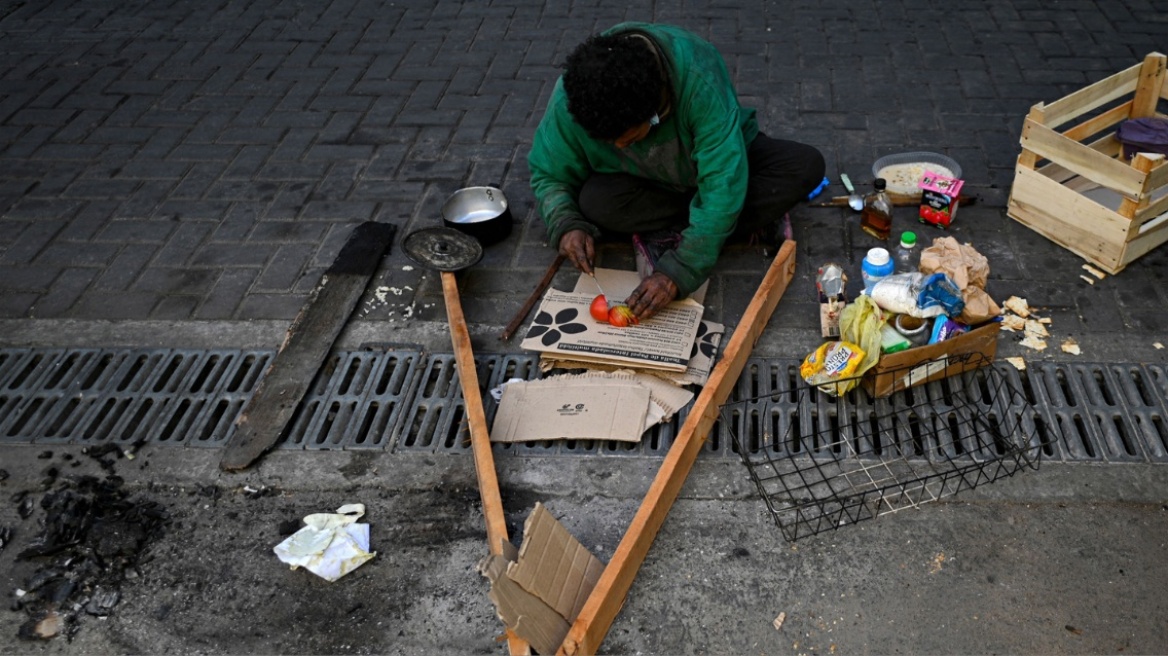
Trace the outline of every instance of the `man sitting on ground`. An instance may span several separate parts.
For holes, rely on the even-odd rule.
[[[712,44],[676,26],[626,22],[581,43],[569,56],[536,133],[529,159],[532,186],[550,241],[584,273],[592,273],[596,240],[605,235],[640,235],[665,246],[653,269],[625,301],[640,320],[650,317],[674,299],[690,294],[706,280],[728,238],[759,236],[773,246],[781,242],[783,219],[788,211],[817,187],[824,176],[824,159],[816,148],[796,142],[774,139],[760,132],[754,110],[741,107],[723,59]]]

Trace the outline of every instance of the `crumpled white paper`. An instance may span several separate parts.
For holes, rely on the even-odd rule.
[[[302,567],[331,582],[344,576],[375,556],[376,552],[369,552],[369,525],[355,522],[365,514],[365,504],[347,504],[337,509],[336,513],[315,513],[304,517],[305,526],[276,546],[273,551],[281,560],[296,569]]]

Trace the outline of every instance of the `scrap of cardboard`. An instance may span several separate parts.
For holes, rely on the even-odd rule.
[[[598,439],[637,442],[644,431],[651,395],[649,388],[630,380],[584,381],[547,379],[549,380],[515,382],[504,386],[503,393],[491,432],[491,440],[495,442],[518,442],[554,439]]]
[[[641,370],[679,386],[692,385],[704,386],[712,371],[718,350],[725,330],[722,324],[706,321],[700,324],[691,352],[691,356],[685,372],[672,372],[646,368]],[[581,356],[559,356],[544,353],[540,357],[540,371],[546,372],[556,369],[587,369],[599,371],[614,371],[627,368],[628,365],[615,364],[603,359],[592,359]]]
[[[604,565],[564,528],[542,504],[538,503],[524,524],[524,539],[517,555],[512,547],[501,555],[490,555],[480,561],[478,569],[490,583],[489,597],[495,603],[498,615],[507,627],[542,654],[551,654],[557,651],[604,569]]]
[[[630,370],[619,370],[614,372],[591,371],[581,374],[568,374],[530,381],[515,380],[504,385],[491,437],[493,442],[516,442],[552,439],[599,439],[625,441],[639,441],[643,433],[657,424],[668,421],[692,400],[694,393],[655,376]],[[641,405],[641,395],[634,388],[644,389],[648,394],[647,404]]]
[[[605,381],[630,381],[648,389],[650,393],[650,403],[643,430],[647,430],[656,424],[667,421],[693,399],[694,393],[652,375],[629,370],[619,370],[612,372],[589,371],[581,374],[566,374],[545,379],[555,381],[573,381],[589,384],[601,383]]]

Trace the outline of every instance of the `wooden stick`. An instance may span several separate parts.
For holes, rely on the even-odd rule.
[[[566,257],[558,254],[533,292],[499,337],[503,341],[508,340],[520,326],[536,303],[550,284]]]
[[[893,206],[902,207],[916,206],[920,204],[920,198],[902,195],[889,194]],[[848,196],[835,196],[825,201],[810,204],[809,207],[849,207]],[[976,197],[960,194],[957,199],[960,204],[968,206],[976,203]]]
[[[687,417],[633,520],[557,653],[566,656],[596,653],[621,607],[639,568],[678,494],[710,430],[718,419],[720,407],[734,389],[753,347],[765,328],[767,322],[794,275],[795,267],[795,242],[789,240],[784,243],[747,308],[725,351]]]
[[[489,553],[496,555],[502,554],[504,542],[508,541],[508,536],[501,496],[478,379],[469,332],[463,312],[457,285],[457,280],[453,272],[441,272],[441,279],[459,380],[465,407],[479,489],[486,525]],[[530,649],[526,642],[508,630],[507,635],[510,653],[514,655],[530,654]]]

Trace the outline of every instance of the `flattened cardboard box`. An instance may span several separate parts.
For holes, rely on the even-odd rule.
[[[501,402],[491,430],[491,442],[520,442],[550,439],[599,439],[635,442],[640,440],[650,404],[650,390],[630,380],[596,381],[561,381],[550,380],[509,384],[504,387]]]
[[[479,562],[478,569],[490,583],[489,597],[495,604],[498,616],[509,629],[525,640],[540,654],[555,654],[603,571],[605,566],[564,528],[542,504],[538,503],[525,523],[523,543],[517,553],[509,543],[504,543],[504,555],[490,555]]]
[[[704,386],[711,374],[725,329],[722,324],[706,321],[701,321],[690,354],[690,359],[685,372],[674,372],[648,368],[642,370],[679,386],[692,385]],[[578,356],[558,356],[545,353],[540,355],[540,370],[545,373],[554,369],[589,369],[599,371],[614,371],[628,368],[629,365],[617,364],[605,359],[594,359]]]
[[[568,374],[535,380],[510,382],[505,385],[491,432],[491,442],[516,442],[552,439],[599,439],[636,442],[654,425],[667,421],[693,399],[693,393],[652,375],[625,369],[613,372],[590,371],[582,374]],[[644,393],[648,398],[642,402]]]
[[[881,398],[903,389],[957,374],[970,369],[974,362],[989,364],[995,358],[1000,322],[994,321],[961,335],[936,343],[881,356],[877,364],[863,376],[863,385],[871,397]]]
[[[553,355],[563,359],[597,359],[633,366],[685,373],[704,309],[703,305],[692,297],[672,302],[650,319],[638,325],[618,327],[596,321],[590,316],[589,308],[597,290],[596,281],[577,280],[577,291],[567,292],[551,289],[546,292],[520,346],[525,349]],[[610,297],[623,299],[634,289],[639,279],[635,272],[597,269],[597,280]]]

